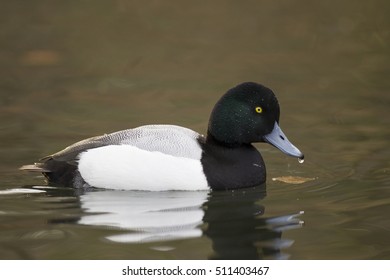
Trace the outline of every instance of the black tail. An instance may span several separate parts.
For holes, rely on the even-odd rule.
[[[36,163],[33,165],[24,165],[19,169],[22,170],[32,172],[40,172],[46,177],[49,184],[58,185],[68,187],[74,187],[75,178],[80,177],[76,166],[68,163],[64,161],[58,161],[50,158],[44,162],[40,163]]]

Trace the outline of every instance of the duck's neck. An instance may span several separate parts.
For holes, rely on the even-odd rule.
[[[213,145],[228,148],[232,149],[234,148],[238,148],[242,146],[253,146],[250,144],[246,144],[238,142],[231,142],[221,141],[216,138],[209,130],[207,133],[207,136],[205,142],[209,145]]]

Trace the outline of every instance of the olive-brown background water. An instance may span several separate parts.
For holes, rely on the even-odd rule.
[[[0,1],[0,259],[208,259],[212,258],[369,259],[390,259],[390,152],[389,148],[390,62],[390,5],[388,1],[145,1]],[[84,193],[62,188],[45,188],[43,177],[19,172],[18,167],[35,161],[83,138],[151,123],[177,124],[205,134],[211,109],[220,96],[229,88],[243,81],[256,81],[274,89],[281,105],[281,127],[292,142],[306,154],[305,163],[301,164],[267,144],[256,144],[266,161],[268,177],[266,186],[233,192],[165,192],[161,193],[98,191]],[[272,179],[287,176],[315,179],[297,184]]]

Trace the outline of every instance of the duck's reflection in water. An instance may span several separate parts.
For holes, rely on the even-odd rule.
[[[129,230],[129,233],[111,235],[105,238],[114,242],[133,243],[140,243],[195,238],[204,235],[211,239],[214,253],[210,258],[217,259],[258,259],[267,258],[274,259],[287,258],[288,256],[282,253],[282,249],[291,246],[294,241],[282,239],[282,232],[288,229],[301,227],[302,223],[297,217],[301,213],[275,217],[263,218],[264,208],[260,203],[265,196],[265,185],[250,189],[220,192],[190,192],[178,191],[156,192],[130,191],[100,191],[88,192],[80,196],[82,207],[87,214],[77,222],[86,225],[103,226]]]
[[[198,237],[202,235],[202,231],[198,226],[201,224],[204,213],[202,206],[207,199],[208,192],[181,192],[177,191],[167,192],[121,191],[109,190],[105,191],[88,192],[80,197],[82,206],[87,213],[94,213],[93,215],[83,216],[78,223],[88,225],[107,226],[130,230],[131,232],[125,234],[115,235],[106,238],[112,241],[131,243],[149,242],[165,240],[171,240],[187,238]]]
[[[221,259],[277,259],[288,258],[288,255],[282,253],[282,249],[289,247],[293,244],[292,240],[282,239],[282,232],[287,229],[298,228],[302,226],[303,222],[296,217],[302,213],[267,218],[261,217],[264,213],[265,209],[260,203],[265,196],[265,186],[261,186],[256,188],[250,189],[240,190],[232,192],[213,192],[205,204],[206,208],[203,220],[207,225],[204,234],[212,240],[214,254],[210,258]]]

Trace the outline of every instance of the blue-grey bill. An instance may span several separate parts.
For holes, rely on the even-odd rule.
[[[277,122],[276,121],[273,130],[268,134],[264,136],[264,140],[274,146],[280,150],[284,153],[291,156],[296,157],[300,159],[303,159],[304,157],[303,153],[290,142],[279,126]]]

